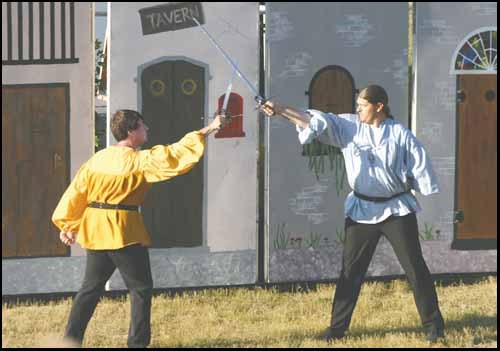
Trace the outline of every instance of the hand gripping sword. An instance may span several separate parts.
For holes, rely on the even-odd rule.
[[[204,27],[202,27],[198,20],[193,16],[192,17],[193,21],[197,24],[200,29],[205,33],[211,42],[223,56],[237,74],[244,82],[247,86],[255,95],[255,100],[258,104],[258,107],[261,107],[267,100],[259,94],[257,90],[245,75],[241,71],[232,59],[216,41]],[[286,115],[281,116],[285,118],[296,124],[302,125],[305,121],[298,117]],[[226,99],[228,98],[228,94],[226,94]]]
[[[233,73],[231,77],[231,79],[226,89],[222,106],[220,109],[215,112],[213,117],[214,119],[218,116],[216,115],[221,115],[222,117],[222,123],[221,128],[227,125],[231,124],[232,118],[233,117],[227,110],[228,103],[230,94],[231,94],[233,80],[235,71],[233,71]]]

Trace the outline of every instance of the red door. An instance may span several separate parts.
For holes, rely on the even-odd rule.
[[[231,120],[230,124],[226,125],[219,131],[215,134],[215,138],[223,138],[242,137],[246,136],[243,130],[243,98],[238,94],[231,92],[229,98],[227,106],[227,110],[231,116]],[[222,108],[225,95],[224,94],[218,98],[218,111]]]

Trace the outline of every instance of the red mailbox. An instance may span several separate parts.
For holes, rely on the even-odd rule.
[[[229,98],[227,108],[227,112],[232,116],[231,123],[224,126],[220,131],[215,134],[215,138],[223,138],[240,137],[244,137],[245,133],[243,130],[243,98],[238,94],[231,92]],[[222,107],[225,95],[225,93],[219,97],[218,102],[218,109],[219,111]]]

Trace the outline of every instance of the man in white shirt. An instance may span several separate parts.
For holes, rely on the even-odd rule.
[[[424,148],[411,132],[391,116],[386,92],[381,86],[371,85],[360,91],[357,101],[357,114],[343,114],[337,115],[314,110],[303,112],[273,101],[267,101],[261,108],[269,116],[280,115],[294,122],[297,126],[299,141],[304,145],[316,139],[323,143],[339,147],[343,153],[349,185],[354,190],[347,197],[345,203],[345,238],[342,267],[333,302],[331,323],[325,334],[326,341],[343,338],[348,329],[364,278],[380,237],[384,235],[392,246],[407,276],[414,294],[416,305],[429,342],[435,342],[444,335],[444,321],[439,308],[435,286],[422,254],[420,243],[416,214],[421,209],[411,189],[426,195],[437,193],[439,189],[434,171]]]

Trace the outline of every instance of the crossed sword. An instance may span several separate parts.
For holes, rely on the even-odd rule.
[[[193,15],[192,18],[193,20],[202,31],[206,34],[210,41],[217,49],[223,56],[233,69],[233,74],[230,82],[226,90],[225,96],[222,108],[219,113],[227,118],[229,122],[231,117],[227,111],[227,107],[232,87],[232,81],[235,73],[240,77],[248,88],[252,91],[255,96],[255,100],[257,103],[257,108],[261,108],[265,104],[267,100],[266,98],[261,96],[255,87],[245,75],[241,71],[237,65],[234,61],[226,52],[216,41],[211,35],[199,22]],[[288,116],[281,116],[287,119],[296,124],[302,124],[304,121],[300,118]]]

